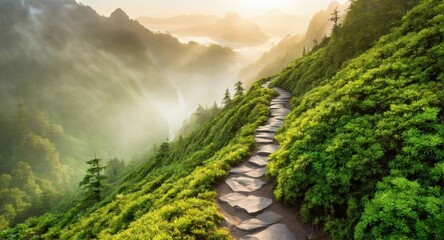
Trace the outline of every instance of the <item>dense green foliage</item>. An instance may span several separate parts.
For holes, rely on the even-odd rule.
[[[155,155],[146,158],[146,162],[139,169],[128,174],[118,189],[103,201],[89,209],[72,208],[67,212],[54,211],[39,218],[29,220],[25,223],[3,233],[2,238],[30,238],[34,237],[70,239],[83,239],[94,238],[107,239],[111,238],[120,239],[222,239],[228,238],[227,232],[220,230],[219,224],[222,219],[217,210],[215,200],[214,183],[224,178],[232,166],[246,157],[255,146],[254,135],[255,129],[266,120],[269,113],[267,105],[274,91],[262,88],[259,82],[242,96],[235,98],[212,120],[203,124],[188,136],[169,143],[162,144]]]
[[[99,203],[102,199],[103,191],[104,187],[104,183],[103,183],[106,178],[102,173],[105,168],[101,163],[101,159],[95,158],[86,162],[89,166],[86,174],[83,179],[79,184],[84,192],[84,202],[88,204],[88,203],[92,202]]]
[[[267,175],[276,180],[275,196],[282,201],[299,205],[302,218],[319,225],[334,239],[441,239],[444,234],[444,12],[444,2],[440,0],[357,0],[352,2],[350,11],[344,22],[335,28],[332,36],[321,43],[310,53],[288,66],[273,83],[292,92],[295,96],[291,103],[293,107],[277,137],[281,145],[280,150],[270,156]],[[224,239],[230,236],[220,228],[221,217],[216,208],[213,185],[223,179],[231,167],[246,157],[255,146],[254,135],[256,128],[267,119],[269,112],[267,105],[274,91],[260,87],[261,80],[243,95],[231,98],[227,90],[224,109],[218,114],[202,118],[197,129],[185,137],[161,144],[153,154],[143,157],[144,164],[113,184],[120,184],[102,201],[87,209],[75,200],[69,209],[58,209],[1,233],[0,238],[87,239],[176,239]],[[23,193],[4,183],[10,183],[13,176],[3,174],[1,178],[1,188],[7,189],[16,200],[16,209],[22,206]],[[203,108],[196,112],[203,115],[208,109]],[[0,217],[0,225],[8,220]],[[8,206],[1,211],[11,212]]]
[[[293,108],[283,128],[277,138],[282,145],[281,149],[271,156],[268,172],[278,182],[274,194],[283,201],[301,204],[300,213],[304,219],[318,224],[335,239],[442,239],[444,232],[444,147],[444,3],[439,0],[422,0],[398,22],[415,1],[372,1],[353,1],[350,12],[343,25],[338,27],[335,34],[314,52],[295,62],[283,72],[275,84],[291,89],[296,97],[292,102]],[[384,33],[388,33],[391,27],[391,33],[379,38]]]
[[[15,113],[9,116],[0,115],[0,230],[10,225],[22,221],[28,217],[42,213],[52,207],[62,191],[68,191],[72,188],[70,182],[82,174],[80,169],[74,165],[75,159],[85,156],[85,143],[67,134],[61,126],[51,122],[45,114],[41,113],[30,114],[20,102]]]

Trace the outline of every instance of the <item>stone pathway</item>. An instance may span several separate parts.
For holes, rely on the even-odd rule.
[[[273,186],[265,177],[265,171],[268,160],[268,156],[280,148],[274,138],[276,134],[277,129],[282,126],[283,121],[290,111],[289,106],[290,93],[278,88],[274,88],[280,95],[271,101],[270,109],[272,117],[262,126],[257,129],[255,137],[258,147],[243,163],[231,170],[229,175],[226,180],[217,187],[218,199],[218,206],[225,219],[224,225],[235,239],[253,239],[262,240],[275,239],[282,240],[309,239],[313,236],[318,235],[310,225],[302,224],[297,217],[297,210],[293,207],[284,205],[274,200],[272,190]],[[262,87],[268,87],[267,83]]]

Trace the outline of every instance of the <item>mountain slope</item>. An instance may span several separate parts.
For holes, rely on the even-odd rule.
[[[180,29],[174,31],[179,34],[195,36],[207,36],[212,38],[218,41],[223,41],[233,43],[248,45],[253,45],[257,44],[264,43],[268,38],[256,24],[240,16],[239,14],[230,12],[226,14],[224,18],[213,24],[206,23],[199,26],[192,27]]]
[[[250,18],[250,20],[258,25],[264,32],[266,34],[273,37],[277,37],[282,38],[288,35],[300,34],[306,31],[307,25],[309,24],[310,18],[309,16],[297,15],[293,15],[285,13],[278,9],[273,9],[261,15],[255,16]]]
[[[215,16],[209,15],[179,15],[174,17],[164,18],[142,17],[138,17],[137,20],[139,22],[147,28],[150,29],[163,32],[166,31],[172,32],[174,33],[176,29],[179,29],[192,27],[202,25],[202,23],[214,24],[221,19]]]
[[[235,55],[230,49],[217,46],[206,47],[196,44],[182,44],[175,38],[167,34],[154,34],[129,18],[120,8],[107,17],[99,16],[93,9],[78,4],[73,0],[5,0],[0,2],[0,162],[0,176],[4,181],[0,187],[0,215],[5,216],[5,221],[0,220],[0,227],[22,221],[27,216],[39,213],[49,207],[42,203],[50,195],[61,195],[66,190],[75,188],[86,167],[84,162],[96,155],[102,157],[112,155],[127,159],[132,155],[168,138],[187,112],[186,104],[193,109],[194,100],[212,102],[207,96],[199,98],[189,92],[190,86],[199,85],[207,89],[208,94],[220,93],[226,85],[224,76],[219,78],[228,68]],[[179,103],[183,104],[182,112],[164,110],[178,107]],[[197,70],[198,67],[205,67],[205,71]]]
[[[392,33],[381,38],[375,46],[361,55],[345,63],[334,73],[323,72],[324,76],[319,78],[306,78],[307,70],[326,72],[328,67],[317,67],[323,54],[335,45],[336,38],[346,37],[346,31],[359,15],[356,9],[366,10],[366,15],[374,17],[389,4],[399,4],[394,1],[386,1],[378,6],[369,7],[364,1],[353,3],[350,14],[343,26],[325,47],[294,63],[282,73],[276,84],[290,89],[299,96],[293,100],[293,108],[278,138],[282,145],[282,150],[271,156],[268,173],[277,180],[275,195],[283,201],[302,204],[300,211],[303,218],[321,225],[335,239],[440,239],[444,233],[442,188],[444,156],[443,145],[444,121],[443,108],[444,40],[443,36],[444,6],[442,1],[424,0],[404,17],[398,28],[393,29]]]
[[[294,94],[292,109],[277,137],[282,147],[270,158],[268,175],[276,181],[275,195],[280,200],[299,206],[301,218],[319,225],[334,239],[439,239],[444,235],[443,199],[444,159],[443,144],[444,124],[443,104],[444,58],[444,3],[440,0],[403,1],[393,0],[354,0],[345,22],[313,52],[289,65],[273,83],[289,90]],[[254,146],[255,129],[270,115],[267,105],[274,92],[259,87],[265,80],[258,82],[243,96],[234,100],[215,118],[194,131],[191,135],[169,144],[162,144],[157,153],[136,171],[129,173],[118,189],[105,200],[88,209],[80,204],[66,212],[53,212],[1,233],[2,238],[84,238],[122,239],[135,238],[160,239],[183,238],[197,239],[202,238],[225,239],[230,237],[219,226],[221,219],[215,206],[214,184],[225,177],[230,167],[249,155]]]
[[[315,46],[315,42],[319,43],[327,36],[331,35],[331,30],[333,26],[333,23],[327,20],[331,17],[330,15],[337,7],[343,17],[348,6],[348,2],[341,5],[337,2],[332,2],[325,11],[323,10],[315,14],[311,19],[305,33],[304,34],[290,35],[281,40],[277,45],[264,54],[258,59],[249,65],[243,68],[239,73],[238,79],[248,84],[250,84],[257,79],[268,76],[274,75],[278,73],[294,59],[300,57],[304,54],[304,48],[307,53]]]
[[[227,175],[230,167],[249,155],[249,151],[255,147],[254,136],[255,129],[266,119],[269,112],[267,105],[273,91],[262,88],[258,84],[242,97],[235,98],[220,114],[187,137],[169,144],[165,143],[161,145],[156,155],[152,157],[146,157],[146,162],[135,171],[131,172],[124,180],[118,190],[99,204],[85,210],[81,203],[74,206],[67,212],[54,211],[42,217],[30,220],[2,236],[31,238],[35,237],[68,239],[77,238],[81,239],[90,238],[108,239],[112,237],[116,239],[141,238],[152,239],[189,238],[212,238],[223,239],[227,238],[226,232],[219,229],[218,224],[222,219],[218,213],[214,200],[215,194],[212,190],[213,184]]]

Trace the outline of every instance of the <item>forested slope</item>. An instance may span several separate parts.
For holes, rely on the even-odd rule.
[[[106,239],[110,238],[123,239],[197,239],[227,238],[227,233],[219,228],[218,224],[222,219],[217,210],[215,200],[215,193],[212,189],[215,182],[225,177],[231,166],[243,160],[255,146],[254,137],[255,129],[266,120],[269,113],[267,105],[274,91],[261,88],[258,83],[242,96],[235,97],[221,113],[185,138],[181,138],[172,143],[165,143],[160,146],[156,155],[150,158],[137,170],[129,174],[116,191],[99,204],[89,208],[80,202],[67,211],[53,211],[41,217],[29,220],[25,223],[3,233],[0,237],[13,239],[38,237],[46,239],[88,239],[95,238]]]
[[[308,55],[291,63],[272,84],[293,92],[292,109],[277,137],[282,148],[271,156],[267,175],[275,181],[275,196],[280,200],[300,206],[300,215],[305,220],[317,224],[334,239],[441,239],[444,234],[443,196],[444,192],[444,152],[443,148],[444,126],[444,4],[442,0],[403,1],[399,0],[358,0],[353,2],[344,23],[334,29],[333,34]],[[267,105],[274,92],[260,87],[261,81],[241,97],[237,97],[212,120],[202,125],[187,137],[161,145],[154,157],[146,157],[146,163],[126,176],[119,188],[101,202],[91,207],[78,202],[65,211],[54,211],[1,233],[0,238],[87,239],[224,239],[229,237],[220,227],[221,217],[217,211],[215,200],[214,183],[224,178],[231,166],[245,158],[255,146],[254,139],[255,129],[270,115]]]
[[[293,108],[277,138],[282,145],[281,150],[271,156],[268,172],[277,182],[275,197],[287,202],[301,204],[300,213],[304,219],[318,224],[335,239],[442,239],[444,232],[443,194],[444,180],[444,151],[443,147],[444,125],[444,2],[434,0],[425,0],[420,2],[399,21],[395,19],[411,6],[407,2],[393,1],[357,1],[352,3],[351,10],[345,22],[324,46],[303,59],[296,61],[282,72],[275,84],[290,89],[297,96],[292,102]],[[389,33],[373,43],[367,42],[368,36],[375,38],[391,28]],[[404,6],[404,10],[395,7],[399,12],[389,11],[389,3]],[[378,26],[359,24],[364,19]],[[382,21],[396,24],[384,27]],[[392,14],[391,21],[387,21],[387,14]],[[350,37],[353,41],[343,42]]]

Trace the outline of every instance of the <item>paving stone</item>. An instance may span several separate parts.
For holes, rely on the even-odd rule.
[[[256,155],[251,157],[250,156],[249,163],[262,167],[262,166],[266,166],[268,161],[268,157],[265,157]]]
[[[241,166],[234,168],[230,170],[230,173],[242,173],[249,172],[255,170],[255,168],[252,168],[245,165],[241,165]]]
[[[279,145],[275,144],[265,144],[267,145],[263,145],[259,146],[257,154],[258,153],[260,155],[265,155],[267,156],[273,153],[279,149]]]
[[[255,141],[259,144],[270,144],[274,142],[274,141],[273,139],[261,138],[255,138]]]
[[[283,121],[281,120],[279,120],[275,118],[269,118],[266,123],[268,125],[273,126],[277,126],[279,127],[283,125]]]
[[[239,208],[243,209],[249,213],[256,213],[263,210],[268,207],[273,203],[272,199],[263,197],[257,197],[251,195],[237,202],[236,204]]]
[[[272,225],[268,223],[256,218],[252,218],[252,219],[247,220],[235,226],[238,228],[242,230],[249,231],[259,228],[264,227],[268,227],[266,226]]]
[[[291,110],[285,109],[274,109],[276,110],[272,110],[272,114],[279,114],[286,115],[291,112],[289,111]]]
[[[280,105],[285,104],[289,101],[288,100],[282,99],[274,99],[272,100],[271,100],[270,104],[273,105],[282,104]]]
[[[281,116],[275,116],[273,117],[279,120],[284,120],[286,118],[286,114],[285,116],[283,115],[279,115]]]
[[[254,171],[247,172],[244,174],[250,177],[257,178],[261,177],[265,175],[265,168],[259,168],[261,169],[252,170]]]
[[[274,136],[277,134],[273,133],[265,133],[261,132],[263,133],[258,133],[254,136],[257,138],[261,138],[274,139]]]
[[[273,105],[272,105],[268,108],[273,109],[285,109],[284,105],[282,104],[275,104]]]
[[[266,126],[262,126],[256,129],[256,132],[273,132],[271,133],[277,132],[275,131],[279,128],[277,126],[265,125]]]
[[[230,193],[223,196],[219,198],[220,201],[228,203],[231,207],[235,207],[237,202],[246,198],[246,196],[240,193],[234,192],[235,193]]]
[[[235,177],[226,180],[227,185],[234,191],[237,192],[252,192],[261,188],[266,182],[263,181],[259,179],[256,179],[248,177]]]
[[[295,240],[294,236],[293,235],[287,227],[286,225],[282,224],[275,224],[256,234],[252,235],[247,235],[245,239],[250,239],[247,237],[252,237],[253,239],[266,240],[278,240],[276,239],[283,240]]]
[[[267,211],[257,216],[256,217],[256,218],[261,220],[262,221],[270,224],[270,225],[275,223],[279,221],[282,217],[281,215],[273,211]]]
[[[271,116],[276,117],[274,118],[282,117],[286,117],[288,114],[288,112],[280,111],[273,111],[275,112],[271,112]]]

